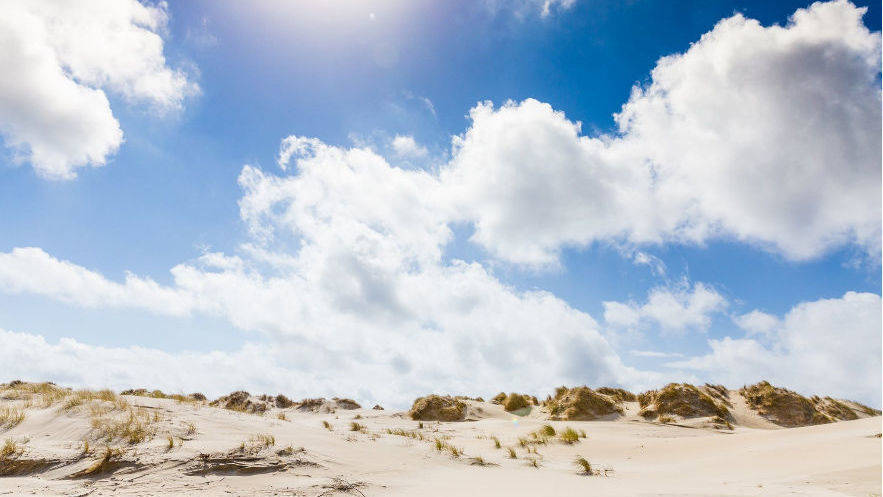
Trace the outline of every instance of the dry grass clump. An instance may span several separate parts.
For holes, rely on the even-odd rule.
[[[108,445],[100,458],[87,468],[71,476],[72,477],[79,477],[96,475],[105,473],[116,468],[123,453],[120,449],[113,448]]]
[[[501,404],[506,412],[512,412],[527,408],[537,403],[535,397],[524,394],[510,393],[502,400]]]
[[[724,404],[717,401],[711,396],[691,384],[670,383],[660,390],[652,390],[641,394],[637,397],[641,407],[640,415],[647,419],[652,419],[663,416],[670,418],[675,415],[685,418],[717,416],[723,419],[732,419],[732,415]]]
[[[701,389],[710,396],[714,398],[728,407],[732,407],[732,403],[729,399],[729,390],[725,386],[706,383]]]
[[[257,434],[252,436],[249,440],[250,446],[262,449],[271,447],[275,445],[276,441],[274,436],[270,434]]]
[[[70,393],[70,389],[59,387],[53,383],[49,382],[32,383],[15,380],[7,384],[0,384],[0,398],[7,400],[19,400],[24,401],[24,407],[33,407],[46,408],[61,400]]]
[[[253,401],[250,394],[245,391],[235,391],[228,395],[220,397],[209,404],[215,406],[234,411],[258,414],[262,414],[269,409],[268,403],[264,401]]]
[[[838,400],[830,397],[823,397],[815,396],[808,398],[785,388],[776,387],[764,380],[754,385],[746,386],[739,390],[740,394],[744,397],[748,406],[772,422],[782,426],[791,427],[821,424],[837,421],[859,419],[859,413],[866,415],[879,415],[881,412],[855,402]]]
[[[413,439],[422,441],[425,440],[425,436],[420,432],[415,430],[393,429],[387,429],[386,432],[387,434],[400,436]]]
[[[0,448],[0,462],[5,460],[14,458],[21,454],[23,450],[14,440],[10,439],[6,439],[4,443]]]
[[[581,469],[581,473],[587,475],[592,475],[594,474],[592,466],[590,462],[582,456],[578,456],[573,462]]]
[[[312,411],[314,412],[319,410],[325,403],[325,398],[305,398],[297,403],[297,409],[301,410]]]
[[[375,404],[372,408],[372,410],[384,410],[384,408],[378,404]]]
[[[494,443],[494,447],[497,449],[499,449],[502,447],[501,442],[499,438],[495,436],[492,436],[491,439]]]
[[[467,405],[462,401],[449,396],[440,396],[435,394],[416,399],[409,413],[412,420],[460,421],[465,417]]]
[[[508,395],[504,392],[500,392],[491,399],[491,403],[496,404],[501,404],[506,400],[507,396]]]
[[[355,400],[347,398],[339,398],[335,397],[331,399],[335,402],[337,408],[339,408],[347,410],[360,409],[361,405],[356,402]]]
[[[286,396],[282,394],[277,394],[274,400],[276,407],[283,409],[288,408],[294,405],[294,402]]]
[[[141,408],[128,408],[121,416],[112,412],[94,415],[91,422],[95,438],[104,439],[108,442],[116,440],[122,440],[129,444],[137,444],[151,439],[157,434],[153,425],[162,419],[158,412],[154,412]]]
[[[63,400],[61,409],[67,411],[71,411],[84,406],[88,407],[92,416],[98,416],[114,410],[119,411],[129,410],[130,406],[129,402],[125,399],[117,395],[112,391],[107,389],[99,390],[93,390],[83,389],[70,392]]]
[[[607,396],[617,402],[633,402],[637,400],[637,396],[633,393],[621,388],[603,387],[596,389],[596,392]]]
[[[442,452],[449,452],[453,458],[458,458],[464,454],[463,450],[447,442],[441,438],[434,438],[434,446],[437,451]]]
[[[600,394],[585,386],[572,388],[560,387],[556,389],[554,397],[550,397],[546,402],[553,419],[582,420],[590,420],[613,414],[623,414],[623,409],[607,396]]]
[[[491,462],[486,460],[480,456],[478,456],[469,458],[469,464],[472,465],[485,467],[490,466],[498,466],[498,464]]]
[[[559,437],[561,441],[567,444],[572,444],[578,442],[580,438],[580,433],[568,426],[565,430],[560,433]]]
[[[277,415],[277,419],[281,420],[282,421],[288,421],[288,419],[285,413],[283,412],[279,412]]]
[[[844,401],[828,397],[821,398],[815,396],[811,398],[817,410],[834,420],[853,420],[859,418],[859,413],[869,416],[876,416],[881,414],[879,411],[853,401]]]
[[[517,458],[517,454],[514,448],[509,447],[508,449],[507,447],[508,457],[511,459],[515,459]]]
[[[360,432],[365,433],[367,432],[367,427],[357,422],[354,421],[350,423],[350,431]]]
[[[330,431],[333,431],[333,427],[332,426],[327,420],[323,420],[322,423],[325,428]]]
[[[10,429],[20,424],[25,418],[25,412],[23,408],[12,406],[0,407],[0,428],[5,429]]]

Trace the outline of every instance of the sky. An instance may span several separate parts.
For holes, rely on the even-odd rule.
[[[559,385],[620,386],[639,391],[677,381],[721,383],[734,388],[764,379],[797,391],[881,404],[881,60],[879,3],[826,2],[523,0],[282,2],[96,0],[77,3],[16,0],[4,3],[0,24],[0,339],[0,379],[50,380],[73,386],[143,387],[217,395],[238,389],[300,397],[342,395],[401,408],[428,392],[489,396],[504,389],[544,396]]]

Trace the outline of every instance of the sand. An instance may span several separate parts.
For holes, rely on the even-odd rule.
[[[733,431],[658,424],[640,419],[637,403],[626,403],[626,415],[615,421],[550,421],[540,407],[521,417],[507,413],[498,405],[468,400],[471,422],[423,422],[422,429],[402,411],[359,409],[319,413],[274,408],[262,415],[230,411],[198,403],[146,397],[123,396],[139,416],[150,417],[151,437],[140,443],[112,442],[124,451],[112,460],[114,471],[88,477],[70,477],[93,465],[106,452],[91,423],[96,413],[84,407],[67,411],[58,406],[27,408],[24,422],[0,431],[0,443],[12,439],[22,451],[15,460],[27,463],[23,475],[0,477],[0,495],[357,495],[374,496],[527,495],[550,496],[596,495],[607,496],[772,496],[795,495],[824,496],[881,496],[881,420],[880,416],[800,428],[779,429],[736,402],[735,413],[739,423]],[[547,423],[559,432],[569,426],[587,435],[570,445],[555,438],[523,448],[518,442]],[[579,455],[589,460],[599,474],[591,476],[580,474],[573,460]],[[459,458],[435,449],[436,437],[464,452]],[[424,440],[386,432],[400,429]],[[362,431],[350,431],[353,420],[365,427]],[[83,455],[83,440],[90,440],[90,452]],[[518,459],[508,459],[508,447],[514,448]],[[496,449],[492,437],[498,437],[503,447]],[[476,457],[482,458],[486,465],[477,465]],[[0,407],[17,402],[4,400]]]

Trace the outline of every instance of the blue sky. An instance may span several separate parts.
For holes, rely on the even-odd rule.
[[[258,222],[273,224],[275,238],[258,237],[239,207],[250,192],[241,183],[244,165],[259,169],[267,183],[289,181],[302,198],[312,185],[338,185],[332,177],[300,185],[308,169],[296,160],[312,160],[332,169],[339,155],[297,153],[285,171],[276,163],[282,140],[290,136],[316,138],[333,150],[371,149],[394,171],[421,172],[463,188],[446,211],[428,199],[428,218],[453,233],[433,240],[443,256],[428,263],[408,245],[405,268],[384,277],[397,278],[419,272],[424,285],[446,284],[425,276],[467,260],[486,272],[482,285],[506,287],[492,302],[515,295],[526,309],[543,292],[566,307],[565,317],[543,306],[538,321],[570,324],[564,335],[587,340],[585,357],[561,360],[556,372],[511,372],[516,359],[486,366],[512,384],[492,387],[449,372],[434,378],[434,367],[396,369],[396,364],[434,362],[420,353],[394,352],[389,363],[382,347],[347,356],[332,344],[319,352],[366,365],[366,377],[380,383],[397,374],[394,387],[360,389],[362,399],[400,402],[421,389],[552,389],[556,382],[615,383],[638,389],[670,380],[753,382],[752,371],[719,370],[729,361],[747,362],[734,352],[714,349],[728,337],[769,354],[759,371],[792,388],[813,393],[814,375],[780,371],[856,364],[852,350],[828,359],[799,354],[797,344],[855,340],[874,352],[849,373],[859,386],[835,379],[819,387],[879,405],[880,259],[879,57],[869,62],[867,53],[879,52],[880,3],[836,3],[816,16],[836,27],[838,13],[866,7],[861,26],[826,38],[792,29],[776,54],[756,42],[751,33],[773,36],[771,25],[785,26],[804,2],[552,2],[545,13],[541,2],[375,2],[364,0],[340,7],[309,2],[171,2],[144,14],[133,1],[132,12],[159,20],[142,31],[161,39],[162,64],[147,62],[137,71],[174,74],[182,86],[142,95],[137,82],[111,63],[90,62],[107,74],[92,80],[60,55],[58,64],[75,84],[103,93],[124,137],[99,168],[95,159],[65,162],[76,177],[47,177],[33,151],[40,130],[21,131],[30,118],[13,104],[0,104],[0,124],[5,146],[0,173],[0,251],[9,257],[0,273],[0,327],[24,342],[41,335],[46,341],[35,361],[49,363],[73,352],[54,345],[63,337],[118,358],[139,347],[164,355],[156,365],[190,352],[211,369],[213,352],[235,356],[250,346],[310,351],[300,340],[320,340],[323,324],[351,318],[366,326],[417,334],[398,313],[396,299],[372,301],[363,282],[357,301],[341,307],[343,282],[310,279],[311,269],[338,263],[305,258],[304,245],[320,251],[328,233],[304,235],[306,221],[281,215],[292,200],[276,198]],[[124,296],[132,289],[92,287],[93,276],[119,285],[129,273],[173,292],[184,291],[169,269],[209,253],[243,258],[264,280],[289,277],[288,266],[270,264],[243,251],[247,243],[279,256],[298,257],[299,278],[332,288],[308,306],[297,292],[269,298],[233,284],[234,300],[252,301],[256,313],[299,304],[307,307],[292,313],[315,322],[278,321],[203,302],[174,312]],[[531,140],[575,121],[582,124],[576,137],[611,141],[598,154],[652,166],[654,174],[703,179],[672,186],[669,194],[709,188],[685,201],[660,200],[643,212],[678,211],[650,229],[606,211],[605,191],[589,195],[607,169],[586,165],[586,186],[567,190],[560,178],[584,159],[554,156],[572,142]],[[742,87],[741,93],[722,96],[715,120],[732,125],[719,135],[747,148],[729,150],[709,141],[698,163],[690,144],[657,131],[686,123],[656,125],[651,88],[659,87],[673,108],[681,84],[688,94],[701,56],[742,68],[726,75],[751,81],[718,81],[721,93]],[[301,394],[349,394],[353,381],[309,370],[311,388],[265,377],[263,370],[244,371],[239,384],[193,385],[189,369],[143,379],[168,389],[290,388]],[[12,376],[41,375],[82,384],[103,382],[128,387],[125,360],[97,377],[13,359]],[[796,95],[780,114],[758,112],[765,135],[741,137],[754,118],[741,122],[739,99],[763,100],[766,86]],[[736,206],[717,204],[719,180],[699,171],[741,171],[760,182],[743,188],[750,193],[787,185],[762,197],[736,197]],[[524,129],[531,147],[517,154],[529,163],[538,146],[549,145],[551,158],[523,166],[532,176],[515,176],[522,164],[494,148],[508,129]],[[474,338],[483,348],[504,348],[528,335],[549,335],[549,360],[562,342],[542,325]],[[854,316],[871,309],[871,320],[841,323],[858,331],[822,326],[804,341],[795,327],[819,314]],[[789,53],[800,43],[863,61],[861,80],[850,63],[831,64],[822,56]],[[859,152],[820,159],[801,157],[800,140]],[[454,352],[463,339],[446,328],[447,310],[417,327],[449,339]],[[840,137],[800,114],[818,103],[813,118],[844,119]],[[756,309],[775,321],[752,332],[741,318]],[[719,21],[741,15],[758,30],[715,28]],[[26,277],[15,248],[40,248]],[[811,89],[776,72],[782,67],[827,87]],[[628,130],[613,117],[634,102],[637,118]],[[398,248],[412,228],[395,226],[382,233]],[[676,56],[670,81],[651,71],[670,55]],[[296,370],[294,354],[272,359],[274,371]],[[365,193],[367,205],[383,204],[394,191]],[[395,150],[394,137],[412,137],[417,151]],[[70,40],[50,36],[40,39],[60,54]],[[748,206],[757,202],[777,220],[771,227]],[[624,321],[607,314],[612,301],[631,311]],[[476,161],[452,146],[452,136],[468,137],[462,150],[475,151]],[[469,111],[487,100],[494,105],[483,120]],[[217,297],[188,287],[186,297],[200,302]],[[350,337],[354,342],[388,339],[365,331]],[[540,236],[550,237],[527,256],[519,252]],[[782,152],[753,157],[779,146],[773,136],[787,136]],[[70,283],[71,266],[93,275]],[[376,295],[396,295],[405,288],[390,284]],[[761,54],[756,65],[739,57],[756,49]],[[52,15],[21,8],[28,20]],[[499,192],[508,185],[523,185],[511,197]],[[715,82],[698,82],[700,91],[715,92]],[[52,260],[69,262],[66,270],[51,270]],[[848,292],[867,297],[859,305],[845,297]],[[383,210],[364,224],[384,224]],[[477,170],[495,171],[485,185]],[[868,90],[847,95],[837,93],[856,86]],[[530,189],[548,178],[550,189]],[[530,98],[549,107],[521,105]],[[500,170],[484,163],[499,158]],[[491,320],[498,306],[481,314]]]

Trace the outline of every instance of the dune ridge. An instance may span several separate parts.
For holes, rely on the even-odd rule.
[[[14,382],[0,385],[0,492],[52,495],[357,495],[440,495],[478,491],[492,496],[535,491],[543,495],[570,495],[592,491],[607,495],[779,495],[796,492],[806,495],[880,495],[880,411],[851,401],[816,396],[808,397],[762,382],[731,391],[720,385],[671,384],[638,395],[619,388],[560,387],[543,401],[521,393],[500,394],[487,402],[477,397],[429,395],[416,399],[410,411],[365,408],[348,398],[290,400],[286,395],[254,395],[240,390],[211,401],[201,394],[167,394],[157,390],[77,390],[46,383]]]

